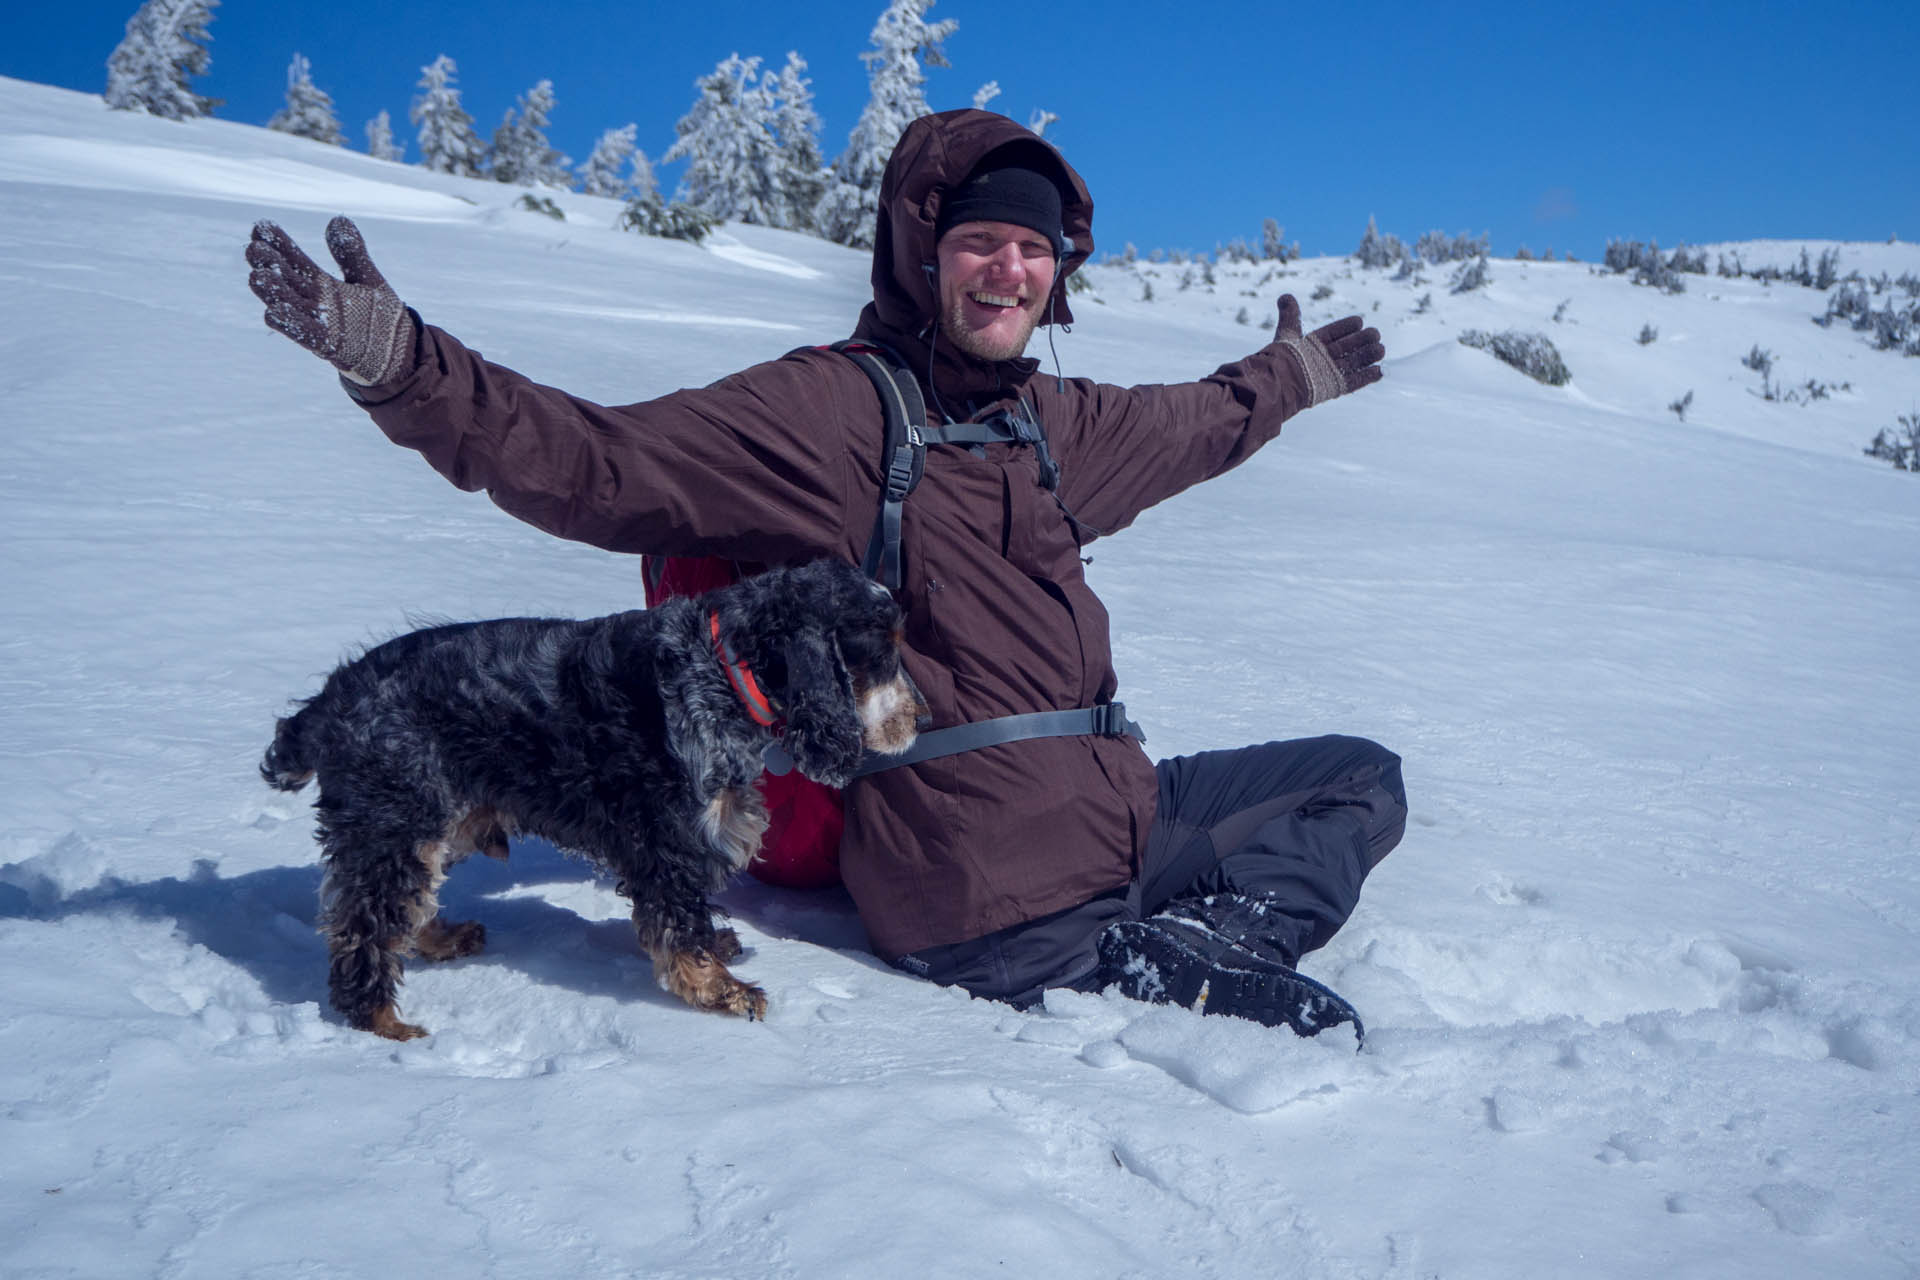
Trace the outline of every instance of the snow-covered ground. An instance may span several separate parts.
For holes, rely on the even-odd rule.
[[[1465,297],[1330,258],[1229,269],[1181,290],[1182,266],[1097,267],[1058,355],[1066,370],[1124,383],[1192,378],[1264,341],[1283,287],[1319,322],[1358,309],[1383,328],[1391,355],[1383,385],[1303,416],[1250,463],[1093,548],[1095,583],[1112,607],[1125,697],[1161,753],[1342,730],[1401,751],[1415,819],[1344,933],[1305,966],[1362,1007],[1367,1049],[1108,997],[1065,996],[1026,1016],[915,981],[870,959],[845,896],[738,887],[725,895],[773,1006],[764,1025],[697,1015],[653,989],[613,889],[543,846],[457,870],[446,903],[490,929],[483,957],[409,972],[403,1007],[437,1034],[403,1047],[343,1028],[326,1009],[309,811],[254,774],[275,715],[350,650],[427,617],[605,613],[638,600],[637,565],[524,528],[385,442],[315,360],[262,327],[240,255],[251,222],[272,216],[317,249],[327,215],[351,212],[403,298],[492,357],[596,399],[638,400],[846,331],[867,289],[863,257],[810,238],[731,226],[706,249],[612,231],[613,203],[561,195],[566,223],[511,208],[518,191],[422,173],[240,125],[110,115],[95,98],[0,79],[0,964],[0,1276],[362,1277],[415,1269],[469,1276],[1895,1277],[1920,1268],[1920,479],[1860,456],[1872,434],[1920,405],[1920,364],[1812,324],[1822,293],[1702,276],[1671,297],[1578,264],[1494,261],[1491,287]],[[1464,327],[1547,332],[1574,373],[1553,390],[1453,340]],[[1776,382],[1849,385],[1808,405],[1764,401],[1742,355],[1771,350]],[[1920,272],[1920,248],[1844,244],[1843,270]],[[1747,265],[1792,264],[1798,245],[1742,246]]]

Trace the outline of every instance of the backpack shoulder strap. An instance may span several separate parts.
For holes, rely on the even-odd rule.
[[[863,571],[892,591],[901,586],[901,526],[905,499],[918,484],[924,472],[926,409],[919,385],[898,355],[884,345],[850,340],[832,344],[831,349],[851,359],[873,383],[883,408],[885,426],[883,452],[883,490],[880,508],[863,563]]]
[[[912,372],[896,352],[884,344],[865,340],[842,340],[826,348],[851,358],[873,384],[882,404],[885,426],[882,459],[884,492],[863,563],[863,571],[890,590],[898,590],[902,580],[901,537],[904,503],[923,477],[927,445],[1005,443],[1029,445],[1035,451],[1042,486],[1052,493],[1058,489],[1059,466],[1050,455],[1043,425],[1023,397],[1018,414],[1001,410],[980,421],[929,427],[924,397]]]

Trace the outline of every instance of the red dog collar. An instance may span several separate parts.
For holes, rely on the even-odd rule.
[[[735,659],[722,637],[717,612],[710,612],[710,629],[716,653],[728,675],[731,684],[753,720],[763,727],[773,727],[777,720],[768,699],[745,664]]]

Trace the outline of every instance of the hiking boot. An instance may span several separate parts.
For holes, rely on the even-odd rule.
[[[1364,1041],[1364,1027],[1356,1010],[1339,995],[1260,950],[1216,932],[1195,920],[1168,912],[1141,921],[1122,921],[1108,927],[1098,939],[1100,981],[1128,997],[1152,1003],[1176,1004],[1207,1015],[1235,1016],[1270,1026],[1284,1026],[1307,1038],[1331,1027],[1351,1023],[1358,1043]]]
[[[1158,915],[1193,923],[1272,963],[1290,969],[1296,966],[1307,924],[1278,910],[1270,900],[1253,895],[1229,891],[1204,897],[1177,898],[1165,904]]]

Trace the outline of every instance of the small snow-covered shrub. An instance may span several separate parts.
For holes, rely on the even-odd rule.
[[[1670,264],[1662,262],[1656,254],[1650,261],[1634,272],[1633,284],[1660,288],[1663,292],[1674,294],[1685,292],[1686,286],[1679,273]]]
[[[1811,378],[1798,387],[1788,387],[1783,384],[1775,384],[1770,377],[1763,377],[1762,390],[1758,393],[1763,400],[1791,404],[1802,404],[1828,399],[1834,391],[1851,391],[1850,383],[1827,384]]]
[[[1669,404],[1669,409],[1675,413],[1681,422],[1685,422],[1686,412],[1690,407],[1693,400],[1693,392],[1690,388],[1684,396]]]
[[[1772,353],[1761,348],[1755,343],[1746,357],[1742,357],[1742,364],[1751,370],[1760,372],[1764,375],[1770,374],[1773,363]]]
[[[1450,282],[1450,293],[1461,294],[1484,287],[1490,280],[1489,260],[1483,254],[1468,261],[1458,269]]]
[[[1803,247],[1796,265],[1778,274],[1777,278],[1824,291],[1832,287],[1839,278],[1839,252],[1837,248],[1830,248],[1824,251],[1816,263],[1810,260],[1807,250]]]
[[[1415,251],[1424,262],[1435,264],[1451,261],[1461,261],[1488,256],[1490,252],[1489,235],[1474,237],[1464,233],[1450,237],[1439,231],[1424,233],[1416,242]]]
[[[565,221],[565,212],[550,198],[528,194],[524,194],[515,201],[515,207],[526,211],[539,213],[558,221]]]
[[[1884,304],[1876,311],[1867,282],[1854,277],[1842,282],[1829,298],[1826,312],[1813,320],[1826,328],[1837,319],[1844,320],[1856,331],[1870,334],[1875,349],[1897,351],[1910,356],[1920,356],[1920,298],[1909,286],[1920,283],[1904,275],[1897,284],[1909,293],[1905,299],[1894,298],[1891,288],[1879,290],[1887,296]]]
[[[1683,251],[1677,251],[1670,259],[1662,255],[1657,242],[1649,245],[1636,241],[1609,240],[1604,258],[1606,268],[1616,274],[1631,273],[1633,284],[1659,288],[1665,292],[1678,294],[1685,291],[1685,283],[1680,278],[1680,269],[1705,271],[1704,253],[1696,259],[1685,258]]]
[[[618,226],[643,234],[698,243],[719,224],[719,220],[687,203],[676,201],[667,204],[656,192],[627,202]]]
[[[1561,386],[1570,381],[1571,374],[1553,343],[1543,334],[1509,330],[1495,335],[1474,329],[1461,332],[1458,341],[1464,345],[1487,351],[1498,359],[1546,385]]]
[[[1837,319],[1843,320],[1856,329],[1864,329],[1871,326],[1872,304],[1871,296],[1865,282],[1856,279],[1847,281],[1831,294],[1824,314],[1815,318],[1815,323],[1827,328]]]
[[[1839,252],[1837,248],[1830,248],[1823,252],[1816,266],[1812,287],[1823,291],[1831,288],[1838,279]]]
[[[1637,338],[1637,342],[1641,345],[1648,345],[1656,341],[1658,337],[1658,329],[1650,324],[1644,324]]]
[[[1697,250],[1689,254],[1684,245],[1675,250],[1667,264],[1675,271],[1703,275],[1708,274],[1708,266],[1704,250]]]
[[[1920,472],[1920,413],[1899,415],[1897,428],[1881,429],[1870,444],[1862,451],[1868,456],[1886,460],[1897,469],[1910,472]]]
[[[1648,255],[1648,246],[1636,241],[1622,241],[1609,238],[1604,252],[1603,265],[1614,274],[1623,274],[1638,268]]]

